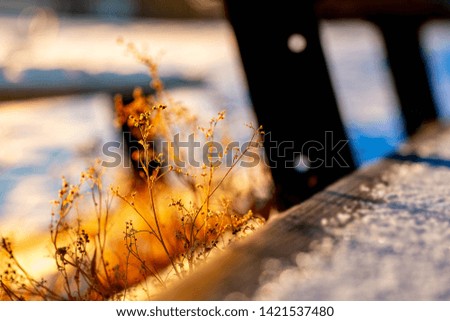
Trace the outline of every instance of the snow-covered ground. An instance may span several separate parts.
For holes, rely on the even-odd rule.
[[[42,228],[47,228],[49,223],[50,201],[57,198],[57,192],[60,188],[61,176],[65,176],[74,183],[78,181],[80,172],[93,163],[94,159],[99,156],[98,150],[103,143],[116,137],[112,125],[112,111],[110,97],[103,95],[90,95],[92,96],[43,99],[0,104],[0,134],[2,138],[0,145],[0,204],[1,234],[16,230],[19,221],[21,229],[33,231]]]
[[[223,109],[228,109],[230,121],[239,123],[237,132],[245,130],[244,121],[255,121],[250,109],[230,30],[225,23],[174,23],[158,21],[122,22],[97,22],[93,20],[79,20],[61,19],[51,25],[54,29],[44,29],[24,40],[19,31],[20,21],[11,17],[0,17],[0,38],[6,40],[0,50],[0,90],[7,93],[10,89],[60,86],[79,88],[98,74],[104,75],[103,83],[95,83],[100,90],[111,82],[120,83],[129,74],[137,75],[136,85],[142,85],[142,79],[150,80],[147,70],[116,41],[120,37],[126,42],[131,42],[159,59],[162,78],[187,80],[203,79],[202,85],[175,88],[170,92],[173,98],[194,109],[201,120],[207,120]],[[16,228],[17,220],[23,220],[26,226],[34,229],[47,227],[49,220],[50,202],[57,194],[62,174],[76,179],[81,171],[92,162],[95,156],[99,156],[100,148],[105,141],[118,139],[112,120],[112,96],[101,93],[0,103],[0,206],[1,234],[8,234]],[[45,77],[33,79],[29,74],[37,70]]]
[[[406,135],[392,78],[388,70],[388,63],[385,56],[381,35],[372,24],[359,21],[324,23],[322,31],[325,52],[328,59],[330,71],[338,102],[340,107],[356,158],[358,164],[364,164],[392,151],[404,140]],[[450,119],[450,23],[436,22],[430,22],[423,28],[421,36],[423,54],[426,60],[434,95],[440,116],[446,120]]]
[[[99,88],[112,82],[132,81],[127,75],[134,74],[139,85],[147,78],[147,71],[116,42],[118,38],[132,42],[152,55],[159,57],[162,76],[184,80],[201,79],[201,85],[179,87],[170,91],[174,98],[193,108],[202,117],[208,118],[219,110],[227,109],[237,137],[242,137],[243,122],[254,121],[236,46],[231,29],[226,22],[179,22],[158,20],[110,21],[80,20],[61,18],[45,13],[38,17],[23,17],[0,16],[0,91],[4,93],[18,88],[79,87],[92,81]],[[112,99],[108,94],[92,94],[0,103],[0,224],[0,234],[5,235],[18,229],[46,228],[49,221],[50,201],[56,197],[61,175],[77,177],[96,153],[95,148],[105,141],[116,138],[112,120]],[[323,24],[324,45],[342,114],[360,165],[370,161],[395,148],[405,138],[396,98],[378,34],[370,24],[359,22],[337,22]],[[430,62],[433,83],[442,116],[450,119],[450,25],[432,25],[425,33],[425,53]]]
[[[335,22],[322,25],[322,31],[324,43],[324,49],[329,62],[330,73],[347,132],[351,138],[351,145],[356,156],[357,163],[361,164],[374,159],[393,150],[403,139],[405,135],[398,101],[396,96],[393,82],[386,68],[386,62],[381,35],[377,31],[375,27],[368,23],[354,22]]]

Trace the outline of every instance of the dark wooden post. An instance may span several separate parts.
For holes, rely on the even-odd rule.
[[[419,30],[425,19],[417,16],[413,16],[392,15],[390,16],[379,16],[371,20],[381,29],[385,43],[388,58],[398,95],[408,135],[412,134],[425,122],[436,119],[436,113],[435,104],[432,95],[425,65],[421,49],[419,35]]]
[[[277,2],[226,0],[226,12],[235,32],[248,82],[250,94],[258,120],[267,132],[265,146],[276,188],[278,208],[283,209],[291,206],[305,199],[354,169],[354,165],[350,149],[338,110],[319,38],[318,21],[314,11],[314,0],[288,0]],[[299,167],[293,167],[300,161]]]

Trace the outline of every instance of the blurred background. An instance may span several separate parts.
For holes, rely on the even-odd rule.
[[[112,105],[114,94],[130,95],[133,88],[139,85],[147,89],[150,79],[146,68],[134,59],[118,41],[134,43],[140,50],[158,58],[162,78],[172,96],[206,119],[220,110],[227,109],[236,139],[245,139],[243,122],[255,121],[234,35],[224,16],[223,3],[218,0],[154,0],[20,1],[0,0],[0,233],[5,234],[15,229],[20,219],[22,228],[47,228],[50,210],[49,200],[56,198],[61,175],[75,178],[99,152],[103,142],[121,138],[113,126]],[[358,165],[365,165],[394,150],[405,138],[405,130],[380,34],[372,24],[358,20],[322,21],[321,34],[324,48],[338,102]],[[450,119],[450,23],[442,21],[428,23],[422,30],[422,47],[440,115],[443,119]]]
[[[39,0],[35,1],[27,0],[1,0],[2,10],[9,12],[16,13],[26,7],[33,6],[50,8],[56,12],[65,15],[93,15],[107,17],[125,18],[138,17],[158,17],[182,19],[183,18],[193,19],[206,18],[223,18],[223,10],[221,0],[122,0],[88,0],[84,1],[58,0]]]

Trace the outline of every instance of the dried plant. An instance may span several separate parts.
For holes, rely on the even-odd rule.
[[[245,149],[226,149],[218,156],[214,149],[218,128],[225,118],[225,112],[219,112],[206,127],[195,127],[195,118],[188,113],[186,109],[175,104],[166,92],[159,77],[157,65],[153,60],[140,54],[132,45],[128,49],[148,67],[152,78],[151,86],[153,94],[145,96],[142,90],[136,89],[132,103],[124,104],[120,96],[115,97],[117,122],[139,145],[130,155],[135,162],[137,176],[134,190],[124,191],[118,187],[104,188],[100,163],[83,172],[78,184],[72,185],[63,178],[58,199],[53,202],[50,230],[51,251],[57,271],[51,280],[36,280],[24,269],[16,258],[10,241],[3,237],[1,248],[5,263],[0,275],[0,298],[12,300],[34,299],[53,300],[89,300],[128,299],[128,290],[135,285],[146,281],[165,287],[169,280],[181,278],[210,256],[214,251],[222,249],[235,240],[245,236],[262,224],[264,220],[254,215],[250,210],[242,212],[236,210],[233,201],[237,194],[227,185],[232,173],[249,150],[260,147],[262,128],[255,128],[250,123],[251,137]],[[192,129],[197,138],[201,139],[207,147],[206,163],[199,166],[180,166],[180,159],[186,156],[175,152],[173,146],[174,129]],[[113,216],[121,218],[124,225],[121,235],[111,228],[111,220]],[[111,259],[118,253],[117,244],[125,244],[122,257]],[[231,156],[230,166],[222,166],[216,161]],[[155,143],[162,140],[166,142],[166,147],[158,150]],[[84,207],[88,196],[92,207],[90,212]],[[121,200],[122,204],[117,201],[112,208],[114,199]]]

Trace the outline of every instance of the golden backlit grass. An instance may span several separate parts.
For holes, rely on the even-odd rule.
[[[242,159],[250,149],[258,149],[263,129],[249,125],[250,137],[248,146],[243,150],[225,150],[221,158],[231,155],[232,162],[228,167],[216,165],[213,143],[221,137],[225,140],[226,135],[218,135],[218,129],[225,119],[225,112],[220,112],[203,127],[196,125],[196,118],[189,114],[188,110],[175,104],[165,91],[158,74],[158,68],[152,59],[141,55],[132,45],[128,49],[149,68],[154,94],[146,96],[138,88],[134,93],[134,100],[129,104],[124,104],[120,96],[115,97],[117,124],[139,142],[139,148],[129,155],[134,161],[137,175],[115,186],[104,186],[103,169],[100,162],[80,174],[80,181],[75,183],[67,182],[64,178],[51,215],[51,223],[48,241],[45,246],[53,262],[54,270],[41,279],[21,264],[25,249],[17,253],[9,238],[2,238],[2,259],[0,265],[0,300],[85,300],[132,299],[131,288],[143,287],[150,297],[154,292],[187,275],[214,252],[223,249],[232,242],[247,235],[261,225],[265,221],[250,210],[242,210],[238,203],[252,204],[251,189],[235,188],[244,180],[233,175]],[[177,154],[170,147],[175,131],[187,130],[207,145],[206,163],[199,167],[191,166],[179,167],[179,159],[188,156]],[[154,142],[160,140],[169,142],[167,150],[156,150]]]

